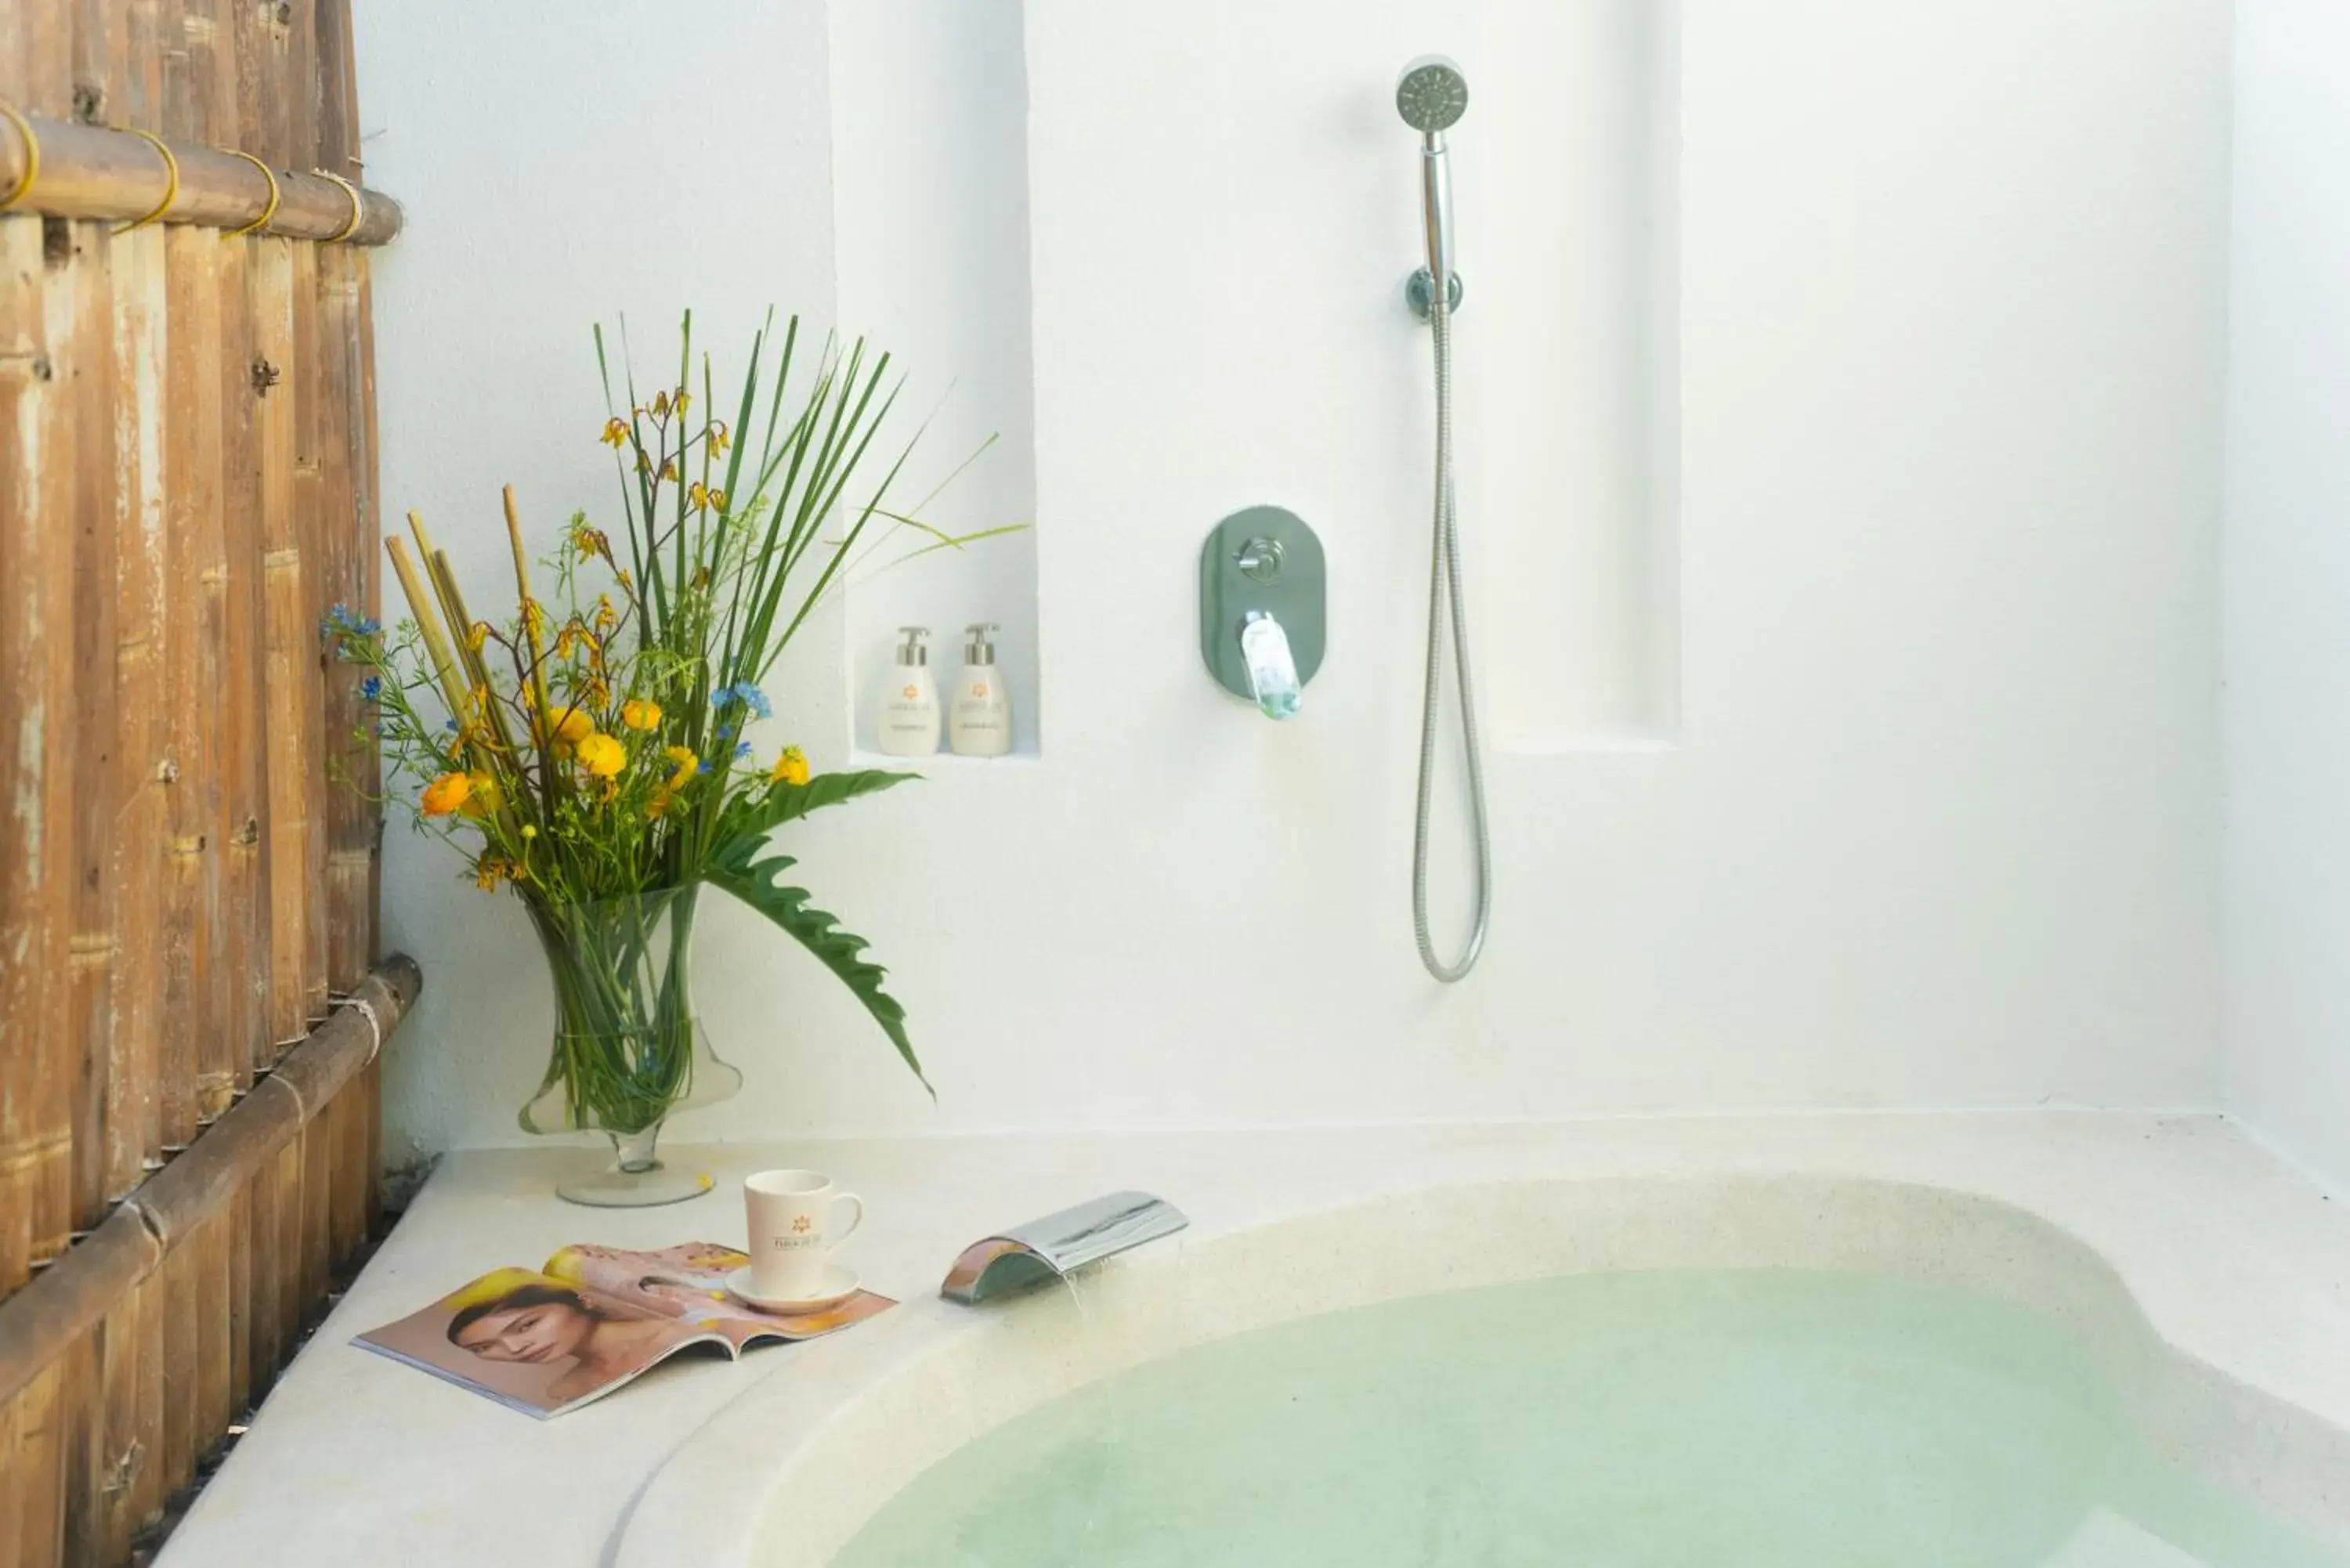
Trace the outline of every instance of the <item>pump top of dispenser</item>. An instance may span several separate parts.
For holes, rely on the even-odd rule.
[[[925,667],[928,662],[928,650],[925,640],[931,634],[927,627],[909,626],[899,628],[902,639],[897,650],[897,662],[901,666]]]
[[[966,628],[965,663],[976,667],[993,666],[995,662],[994,635],[1000,628],[998,623],[973,623]]]

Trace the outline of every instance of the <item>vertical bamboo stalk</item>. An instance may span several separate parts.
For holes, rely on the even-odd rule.
[[[68,732],[75,710],[76,636],[74,625],[78,470],[76,377],[83,369],[73,267],[73,224],[52,220],[44,223],[44,277],[41,289],[43,352],[49,369],[37,406],[41,445],[37,525],[44,536],[39,560],[45,634],[36,664],[17,669],[41,688],[44,830],[39,846],[47,973],[36,1058],[43,1137],[36,1154],[33,1256],[36,1265],[65,1251],[75,1222],[73,1131],[81,1064],[73,1036],[75,989],[70,955],[77,910],[76,743]]]
[[[216,830],[220,816],[217,727],[224,591],[220,561],[220,426],[215,374],[218,352],[217,236],[176,227],[166,234],[166,269],[172,350],[166,373],[166,689],[170,727],[164,941],[166,989],[162,1051],[163,1142],[167,1150],[186,1147],[200,1125],[224,1106],[234,1075],[222,1073],[220,1022],[225,1012]]]
[[[368,595],[362,563],[372,559],[372,536],[364,532],[355,481],[355,462],[365,439],[364,417],[357,407],[357,280],[349,261],[352,246],[318,246],[321,320],[319,416],[321,428],[322,560],[328,598],[363,613]],[[336,990],[357,985],[369,961],[372,936],[369,904],[374,857],[374,805],[359,789],[373,743],[359,740],[365,713],[359,697],[360,672],[349,665],[330,662],[327,671],[324,740],[330,765],[324,805],[328,843],[324,898],[328,940],[328,975]]]
[[[298,1343],[303,1326],[306,1303],[306,1270],[303,1252],[304,1177],[305,1168],[303,1147],[307,1133],[289,1143],[280,1152],[277,1161],[277,1235],[274,1256],[277,1275],[277,1293],[279,1306],[278,1335],[281,1345],[289,1348]]]
[[[293,243],[267,238],[255,243],[249,263],[253,326],[258,356],[285,378],[259,400],[260,524],[265,606],[263,676],[267,705],[264,746],[267,802],[267,880],[270,900],[271,998],[269,1018],[276,1052],[303,1034],[308,1016],[306,972],[311,884],[307,880],[308,832],[303,781],[307,760],[310,656],[317,640],[295,514],[296,406],[290,378],[294,362],[292,317]]]
[[[216,1210],[195,1227],[184,1250],[194,1277],[195,1388],[192,1459],[199,1459],[213,1446],[234,1415],[230,1336],[232,1329],[229,1211]]]
[[[259,734],[264,721],[262,553],[260,529],[260,402],[270,394],[256,369],[248,274],[253,240],[224,240],[220,248],[220,400],[223,414],[224,636],[221,706],[224,799],[224,903],[229,949],[228,1054],[239,1092],[250,1086],[254,1073],[275,1058],[268,1007],[269,943],[263,831],[266,798]]]
[[[59,1558],[62,1563],[95,1565],[108,1561],[99,1555],[101,1523],[99,1487],[102,1465],[103,1410],[100,1379],[103,1321],[78,1340],[62,1361],[58,1410],[61,1505],[58,1524]]]
[[[134,1424],[125,1449],[132,1458],[128,1481],[128,1521],[135,1533],[159,1518],[167,1495],[166,1436],[168,1399],[165,1367],[167,1324],[171,1303],[168,1282],[158,1274],[141,1282],[134,1294],[136,1360],[136,1397]]]
[[[292,159],[297,167],[307,170],[320,166],[318,94],[319,83],[317,36],[315,16],[316,0],[292,7],[286,73],[282,78],[288,102]]]
[[[75,1061],[71,1224],[85,1231],[101,1217],[109,1197],[107,1112],[109,1107],[117,883],[109,874],[114,826],[105,810],[121,767],[122,708],[117,678],[117,466],[114,451],[116,389],[109,248],[106,224],[77,223],[72,295],[75,317],[71,415],[76,427],[76,505],[73,516],[74,576],[73,795],[77,804],[70,971],[72,1032]]]
[[[0,1402],[0,1568],[23,1568],[23,1543],[15,1521],[23,1516],[26,1507],[26,1469],[20,1461],[19,1424],[23,1395]]]
[[[121,711],[117,780],[105,799],[109,806],[109,877],[115,887],[113,983],[109,998],[106,1182],[109,1200],[125,1196],[161,1155],[161,1041],[163,981],[161,890],[157,874],[164,851],[167,750],[163,677],[165,548],[162,453],[166,336],[164,238],[159,228],[115,238],[112,339],[116,355],[115,474],[117,680]]]
[[[41,400],[52,371],[42,343],[43,223],[36,217],[0,217],[0,668],[16,673],[0,683],[0,1056],[12,1069],[0,1076],[0,1294],[12,1290],[29,1275],[38,1205],[36,1168],[44,1127],[40,1075],[47,1066],[41,1038],[50,978],[41,885],[45,862],[47,737],[44,639],[62,631],[48,620],[44,558],[49,540],[39,525],[43,504]]]
[[[306,1127],[302,1139],[302,1304],[305,1322],[323,1299],[331,1282],[334,1142],[327,1116],[323,1115]]]
[[[164,1259],[157,1272],[163,1285],[163,1399],[160,1486],[166,1498],[191,1476],[199,1449],[199,1361],[201,1349],[199,1282],[196,1251],[192,1245],[178,1249]]]
[[[18,1397],[18,1446],[14,1466],[21,1471],[22,1493],[17,1526],[21,1561],[30,1568],[47,1568],[63,1562],[63,1490],[65,1435],[61,1425],[60,1398],[64,1367],[61,1362],[44,1370]],[[0,1520],[0,1531],[9,1528],[10,1521]]]
[[[296,529],[310,599],[303,610],[313,628],[326,606],[322,591],[328,582],[330,491],[325,454],[333,444],[330,416],[335,407],[327,384],[317,244],[296,246],[292,284],[297,455],[294,478]],[[308,1020],[323,1019],[328,1010],[328,782],[326,719],[330,711],[328,670],[314,631],[307,652],[306,746],[300,757],[309,888],[304,979]],[[297,45],[305,35],[307,10],[295,19]]]
[[[101,1438],[93,1491],[97,1519],[94,1541],[87,1560],[109,1564],[127,1561],[138,1522],[133,1513],[134,1480],[141,1456],[137,1435],[140,1320],[139,1293],[136,1289],[109,1313],[100,1335]]]
[[[256,1170],[249,1186],[250,1200],[245,1213],[250,1262],[247,1318],[248,1360],[251,1370],[247,1388],[248,1400],[256,1403],[271,1385],[280,1362],[282,1345],[278,1281],[278,1167],[274,1160]]]

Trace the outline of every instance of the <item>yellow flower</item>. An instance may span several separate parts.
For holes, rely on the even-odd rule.
[[[731,447],[731,437],[723,421],[712,421],[706,433],[706,440],[709,448],[712,454],[722,455]]]
[[[664,389],[657,393],[651,407],[652,415],[657,418],[664,418],[669,414],[671,408],[670,394]]]
[[[559,714],[550,716],[548,722],[550,733],[557,743],[577,745],[594,731],[594,723],[589,715],[579,707],[567,707]]]
[[[662,719],[662,711],[658,704],[648,700],[638,699],[627,701],[622,707],[622,719],[626,727],[648,733],[659,728]]]
[[[576,750],[578,762],[597,777],[608,779],[621,772],[627,764],[627,753],[621,742],[610,736],[592,732],[577,742]]]
[[[699,759],[691,750],[681,745],[673,745],[666,749],[665,755],[673,765],[675,770],[661,788],[672,793],[681,789],[699,771]]]
[[[690,392],[681,389],[676,395],[673,405],[674,410],[681,417],[684,415],[691,400]]]
[[[602,442],[617,449],[626,441],[629,436],[629,427],[625,421],[616,416],[608,419],[599,438]]]
[[[487,622],[476,621],[467,631],[465,641],[468,651],[477,654],[481,652],[493,629]]]
[[[724,489],[713,488],[708,492],[707,502],[712,509],[723,512],[726,506],[727,497]]]
[[[476,887],[483,890],[494,890],[500,882],[500,872],[496,858],[485,856],[476,865]]]
[[[657,819],[663,815],[672,802],[674,797],[671,792],[664,786],[657,788],[649,799],[645,807],[645,814],[648,819]]]
[[[421,796],[421,809],[427,816],[449,815],[463,806],[472,790],[472,783],[468,774],[453,772],[440,776],[426,786]]]
[[[710,493],[702,482],[692,482],[688,490],[687,504],[689,509],[697,512],[704,510],[709,504]]]
[[[789,746],[780,754],[770,774],[771,782],[799,786],[806,785],[809,778],[809,765],[802,749],[796,746]]]
[[[660,471],[658,477],[660,481],[672,482],[678,478],[678,471],[674,459],[665,459]]]

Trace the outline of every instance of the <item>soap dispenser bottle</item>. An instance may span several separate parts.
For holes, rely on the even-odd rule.
[[[1012,742],[1010,693],[996,666],[993,635],[999,628],[996,623],[974,623],[968,628],[963,667],[949,709],[949,732],[952,751],[959,755],[1000,756],[1009,752]]]
[[[878,746],[884,754],[901,756],[929,755],[937,752],[941,734],[941,711],[936,690],[928,666],[927,627],[902,627],[891,681],[878,725]]]

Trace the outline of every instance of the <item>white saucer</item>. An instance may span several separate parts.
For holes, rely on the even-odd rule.
[[[827,1262],[816,1291],[806,1295],[789,1297],[768,1296],[758,1293],[752,1285],[752,1269],[746,1266],[733,1272],[725,1281],[726,1289],[736,1297],[763,1310],[785,1314],[806,1313],[838,1303],[858,1291],[861,1282],[857,1272],[837,1262]]]

